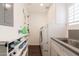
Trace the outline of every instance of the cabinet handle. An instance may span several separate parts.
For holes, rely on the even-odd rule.
[[[48,52],[48,50],[43,50],[46,52]]]

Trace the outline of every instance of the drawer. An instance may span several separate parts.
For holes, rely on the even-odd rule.
[[[1,45],[0,48],[0,56],[6,56],[7,54],[7,48],[6,47]]]

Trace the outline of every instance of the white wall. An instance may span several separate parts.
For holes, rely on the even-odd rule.
[[[27,11],[25,5],[23,4],[14,4],[14,26],[12,27],[4,26],[0,25],[0,40],[13,40],[15,37],[17,40],[18,34],[18,30],[21,25],[23,25],[24,20],[24,16],[22,11],[23,9],[23,8]],[[27,12],[25,13],[27,14]]]
[[[51,36],[56,37],[67,37],[67,24],[66,20],[67,22],[66,15],[67,17],[66,12],[67,14],[66,4],[60,4],[56,3],[58,4],[52,4],[50,8],[49,9],[48,14],[36,13],[32,13],[30,14],[31,18],[30,23],[30,35],[29,33],[30,37],[29,36],[30,39],[29,44],[32,45],[39,45],[39,31],[41,30],[39,30],[41,26],[42,26],[48,23],[48,30],[49,40]]]
[[[47,22],[47,20],[46,15],[48,14],[42,13],[30,13],[31,20],[30,18],[29,24],[30,28],[29,26],[30,30],[29,39],[29,45],[39,45],[39,37],[40,27],[44,26]]]
[[[54,37],[67,37],[67,28],[66,19],[66,15],[67,9],[66,8],[66,4],[58,3],[57,4],[53,4],[50,8],[48,12],[48,16],[49,30],[49,37],[53,36]]]
[[[24,14],[23,14],[23,8],[25,10],[26,16],[28,15],[27,9],[26,9],[26,5],[21,3],[21,4],[19,3],[19,4],[14,4],[14,28],[17,30],[20,28],[20,26],[24,25],[24,21],[25,21]],[[26,22],[27,22],[27,18],[26,18]],[[17,31],[17,32],[19,32]],[[18,34],[18,33],[17,34]]]

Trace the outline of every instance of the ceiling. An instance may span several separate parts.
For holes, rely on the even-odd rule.
[[[44,3],[44,5],[42,6],[40,6],[40,3],[27,3],[26,5],[28,12],[33,13],[33,12],[36,13],[42,13],[47,12],[49,8],[51,5],[51,3]]]

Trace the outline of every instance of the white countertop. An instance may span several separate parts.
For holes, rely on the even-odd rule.
[[[24,36],[29,36],[27,35],[18,35],[16,36],[12,36],[0,37],[0,41],[10,42],[20,38]]]
[[[79,53],[79,49],[72,46],[66,43],[65,43],[62,41],[52,37],[51,36],[52,40],[55,40],[59,42],[69,48],[78,53]]]
[[[19,35],[18,32],[18,26],[17,28],[15,27],[4,26],[0,25],[0,42],[3,41],[13,41],[20,38],[24,36],[27,36],[25,35]]]

